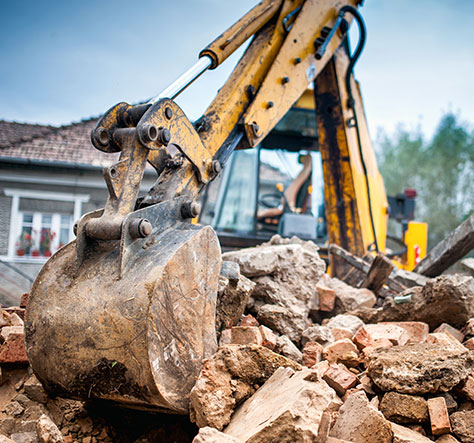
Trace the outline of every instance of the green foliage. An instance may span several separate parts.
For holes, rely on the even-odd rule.
[[[470,215],[474,210],[474,134],[467,124],[462,122],[453,113],[447,113],[442,118],[432,140],[425,141],[420,131],[408,131],[401,127],[391,138],[385,134],[380,137],[378,144],[379,163],[388,194],[392,195],[402,192],[407,188],[415,188],[418,192],[416,212],[416,219],[429,223],[429,247],[433,246]]]

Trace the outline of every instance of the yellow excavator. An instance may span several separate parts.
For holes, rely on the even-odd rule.
[[[76,239],[58,251],[45,263],[32,288],[25,322],[27,354],[34,372],[50,394],[82,399],[106,399],[129,407],[187,413],[189,393],[205,359],[216,351],[215,311],[218,280],[221,268],[221,246],[213,227],[192,222],[201,212],[197,200],[202,190],[218,175],[233,151],[260,146],[289,113],[302,108],[315,110],[318,151],[321,155],[324,184],[324,217],[328,240],[358,255],[384,250],[389,207],[367,131],[359,88],[351,73],[365,39],[365,29],[356,0],[263,0],[200,53],[198,62],[160,95],[140,105],[118,104],[105,113],[91,133],[93,145],[101,151],[121,154],[117,163],[103,171],[109,194],[104,208],[84,215],[75,224]],[[229,78],[200,119],[193,124],[173,99],[206,70],[216,68],[250,37],[250,43]],[[285,220],[284,233],[311,233],[318,227],[297,204],[289,184],[285,190],[280,187],[279,202],[291,210],[262,214],[262,223],[271,225],[273,215]],[[397,213],[405,222],[404,237],[420,248],[427,247],[410,222],[403,195],[398,201]],[[139,197],[139,188],[147,163],[157,171],[157,181],[146,195]],[[352,21],[357,21],[361,36],[353,55],[348,52],[348,30]],[[311,144],[300,157],[307,190],[315,184],[307,185],[308,157],[317,148]],[[308,84],[313,84],[312,94],[307,92]]]

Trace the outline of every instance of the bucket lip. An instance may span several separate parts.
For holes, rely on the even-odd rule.
[[[199,361],[199,370],[192,374],[189,374],[186,378],[192,382],[187,382],[189,389],[174,393],[165,394],[161,392],[160,387],[163,383],[158,368],[159,361],[163,357],[155,350],[151,344],[151,334],[158,336],[155,325],[153,322],[153,315],[152,311],[154,306],[162,307],[157,298],[152,296],[149,301],[147,317],[147,342],[148,362],[152,376],[158,389],[168,404],[173,405],[170,409],[187,413],[189,406],[189,395],[198,377],[202,367],[202,362],[213,355],[217,349],[217,337],[215,327],[215,314],[205,322],[201,322],[200,334],[195,334],[195,336],[201,339],[200,342],[203,348],[203,352]],[[214,313],[216,304],[218,282],[222,260],[220,246],[217,235],[211,226],[189,225],[190,229],[188,229],[189,237],[182,242],[181,247],[175,249],[172,256],[176,255],[184,247],[188,247],[192,241],[197,236],[205,236],[210,249],[213,248],[216,260],[214,266],[215,268],[214,277],[208,272],[213,268],[209,265],[204,267],[200,266],[201,269],[205,269],[208,274],[207,283],[206,287],[211,291],[200,295],[200,299],[212,304],[211,308]],[[152,294],[155,295],[157,290],[157,281]],[[186,271],[189,272],[191,264],[186,266]],[[206,255],[208,260],[211,254],[208,252]],[[213,293],[214,297],[210,296],[209,292]],[[208,331],[212,331],[210,338]],[[213,343],[209,347],[209,341]],[[205,349],[206,343],[209,349]],[[170,257],[169,263],[173,257]],[[214,278],[214,282],[210,281]],[[193,262],[197,264],[200,262]],[[203,318],[196,316],[196,318]]]

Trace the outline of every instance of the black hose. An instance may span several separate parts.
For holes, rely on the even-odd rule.
[[[349,97],[348,99],[347,106],[353,110],[354,125],[356,129],[357,138],[360,158],[364,174],[367,192],[370,219],[374,240],[375,251],[379,252],[371,201],[371,195],[367,167],[364,159],[359,125],[355,108],[355,102],[352,91],[351,82],[351,75],[354,67],[361,53],[366,41],[366,28],[362,17],[356,8],[346,4],[339,12],[339,16],[342,17],[347,12],[353,15],[359,26],[360,35],[356,49],[353,56],[349,56],[350,62],[346,72],[345,81],[347,92]]]

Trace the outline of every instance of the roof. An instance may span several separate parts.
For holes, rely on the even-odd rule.
[[[22,159],[34,162],[56,162],[65,164],[102,167],[112,165],[117,159],[117,154],[108,154],[94,148],[90,140],[90,133],[98,119],[94,118],[68,125],[60,126],[52,126],[12,122],[0,120],[0,161],[11,159]]]

